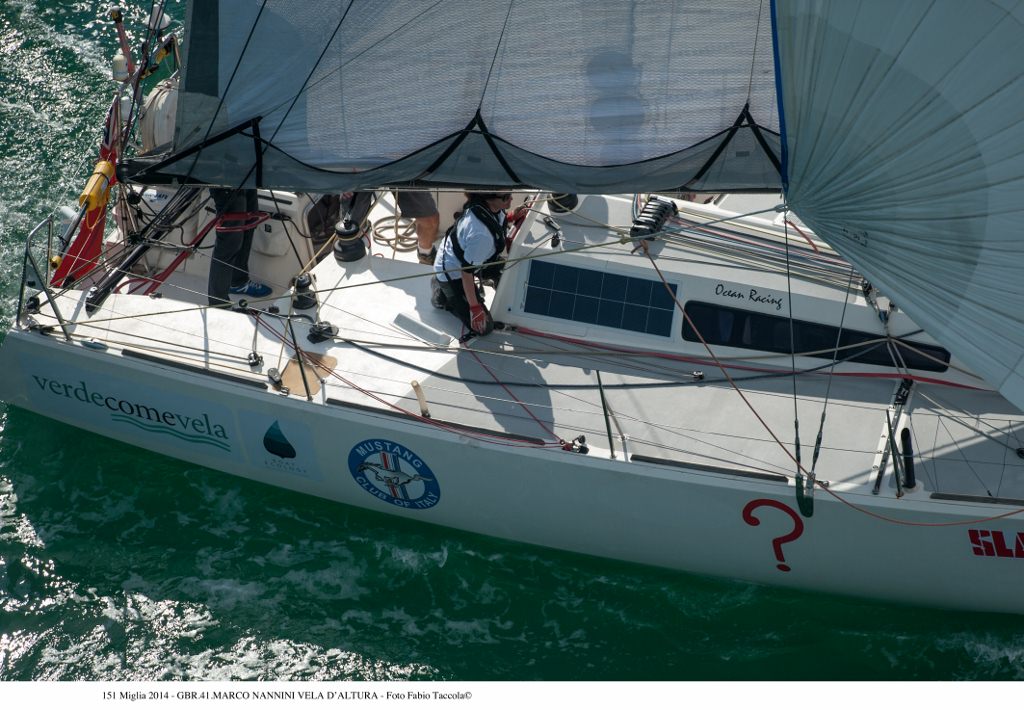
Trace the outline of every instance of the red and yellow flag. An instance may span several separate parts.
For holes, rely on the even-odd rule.
[[[78,234],[65,253],[51,280],[51,285],[61,287],[72,283],[96,266],[101,252],[106,222],[107,205],[111,187],[117,182],[115,171],[120,122],[119,100],[115,97],[107,113],[102,142],[100,147],[99,158],[93,173],[79,198],[79,207],[88,203],[88,210],[83,217]]]

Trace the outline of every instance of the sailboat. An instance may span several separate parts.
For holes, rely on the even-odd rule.
[[[3,401],[106,437],[259,482],[417,521],[578,553],[766,584],[908,604],[1024,614],[1024,110],[1024,7],[1007,3],[763,0],[632,2],[505,0],[486,3],[308,0],[189,2],[182,33],[175,32],[158,1],[139,47],[130,47],[119,12],[111,16],[121,39],[99,161],[76,207],[46,219],[26,237],[19,311],[0,348]],[[479,336],[430,301],[434,268],[414,259],[394,194],[428,190],[440,207],[442,240],[469,192],[513,192],[503,274],[481,288],[496,328]],[[256,191],[250,273],[273,293],[211,308],[206,290],[215,230],[228,217],[210,201],[210,188]],[[367,225],[346,223],[345,195],[363,190],[377,195]]]

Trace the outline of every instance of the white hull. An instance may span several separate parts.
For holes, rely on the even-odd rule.
[[[178,92],[178,40],[164,35],[132,76],[120,69],[98,162],[65,235],[43,246],[43,225],[28,236],[19,312],[0,352],[0,397],[13,404],[121,441],[250,479],[377,511],[532,544],[704,574],[923,605],[1024,614],[1024,343],[1021,339],[1020,155],[1008,126],[1024,125],[1010,95],[1019,62],[992,63],[1019,46],[1002,10],[973,11],[969,33],[950,9],[912,11],[893,27],[888,11],[821,5],[752,6],[726,15],[672,6],[618,24],[596,23],[578,52],[505,41],[521,27],[538,28],[537,13],[480,12],[478,39],[423,58],[395,28],[317,48],[299,31],[284,62],[255,61],[249,42],[288,41],[297,28],[349,13],[325,2],[318,13],[249,13],[196,2],[188,18],[207,27],[188,39],[193,64]],[[499,280],[489,271],[479,290],[499,328],[477,337],[431,296],[432,267],[417,262],[436,221],[430,211],[391,196],[396,187],[462,184],[494,215],[514,204]],[[374,236],[343,222],[340,192],[372,186],[389,195],[370,212]],[[458,9],[397,3],[390,19],[447,28]],[[271,289],[259,302],[224,303],[232,267]],[[399,101],[377,101],[381,67],[402,67],[416,62]],[[142,106],[127,110],[128,97],[144,94],[150,63],[173,57],[172,77]],[[726,34],[714,58],[685,29],[698,17]],[[561,67],[569,88],[554,102],[550,83],[530,79],[532,64]],[[442,232],[465,196],[435,191]],[[507,186],[635,194],[502,195]],[[423,234],[398,230],[402,202],[420,215]],[[757,197],[711,193],[777,191],[785,185],[786,208]],[[211,185],[253,191],[242,201],[212,200]],[[116,231],[101,234],[112,195]],[[646,194],[670,185],[704,193]],[[249,228],[232,228],[244,203]]]
[[[804,519],[797,513],[793,484],[681,467],[612,460],[597,450],[586,456],[555,449],[513,448],[442,430],[430,424],[360,408],[317,403],[274,393],[253,376],[251,385],[68,344],[56,337],[10,331],[0,352],[6,402],[123,442],[257,481],[372,510],[482,534],[581,553],[754,582],[923,605],[1017,613],[1023,613],[1024,533],[1014,517],[970,525],[931,527],[991,517],[994,506],[908,495],[901,499],[862,492],[844,492],[841,503],[818,490],[814,515]],[[368,463],[421,477],[389,488],[360,463]],[[930,526],[896,525],[871,515],[922,523]],[[391,448],[395,458],[389,463],[379,453]]]

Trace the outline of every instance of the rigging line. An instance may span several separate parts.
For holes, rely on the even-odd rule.
[[[370,343],[381,347],[389,347],[403,349],[419,349],[431,352],[444,350],[451,351],[451,347],[437,345],[404,330],[393,323],[384,324],[376,317],[362,315],[330,302],[321,303],[318,298],[318,313],[328,311],[366,324],[372,327],[365,327],[357,332],[373,335],[379,338],[387,336],[395,337],[407,342],[388,343],[377,341]],[[344,338],[339,335],[332,338],[333,342],[356,342],[350,338]],[[346,325],[346,333],[356,332],[356,324]],[[453,341],[455,336],[449,336]]]
[[[534,421],[537,425],[556,440],[559,445],[565,445],[565,440],[557,434],[534,414],[530,408],[516,396],[506,384],[500,380],[497,375],[479,356],[475,351],[469,350],[470,353],[480,366],[490,374],[496,384],[498,384]]]
[[[795,360],[796,353],[795,340],[795,323],[793,317],[793,305],[792,288],[788,226],[788,208],[784,220],[784,234],[787,294],[789,321],[790,348],[792,377],[793,410],[794,422],[794,445],[796,461],[798,469],[798,479],[801,460],[801,453],[799,423],[797,380]],[[810,483],[813,490],[813,473]],[[798,480],[798,486],[802,486],[803,482]]]
[[[814,449],[812,456],[811,475],[816,476],[816,464],[818,460],[823,436],[823,432],[833,379],[837,362],[843,328],[848,305],[850,291],[855,272],[851,264],[849,280],[846,289],[842,311],[833,353],[833,358],[829,373],[824,400],[822,406],[822,411]]]
[[[777,213],[783,205],[776,205],[771,207],[757,210],[749,212],[711,220],[706,222],[698,222],[694,221],[694,226],[703,227],[711,226],[723,223],[727,223],[746,218],[760,215],[768,213]],[[577,213],[573,213],[574,215],[582,218],[595,224],[606,226],[615,231],[624,231],[630,229],[630,226],[617,227],[594,219],[582,214]],[[648,236],[657,236],[663,234],[663,232],[658,232]],[[567,221],[566,224],[573,224]]]
[[[278,124],[269,138],[264,141],[263,153],[265,154],[300,98],[304,93],[312,78],[334,40],[349,12],[355,4],[355,0],[350,0],[342,15],[313,65],[302,84],[296,92],[291,103],[285,111]]]
[[[168,353],[167,347],[158,347],[141,344],[137,341],[146,341],[166,346],[168,341],[154,337],[138,335],[133,335],[134,340],[122,340],[107,338],[102,339],[103,344],[132,348],[138,348],[155,354],[159,354],[166,357]],[[195,353],[196,362],[209,362],[211,356],[219,357],[228,360],[245,360],[244,355],[225,351],[213,350],[207,348],[183,344],[179,342],[174,345],[179,350]],[[72,338],[84,342],[99,340],[91,336],[72,334]],[[223,345],[232,345],[228,343],[219,343]],[[251,370],[245,371],[251,374]]]
[[[344,338],[336,338],[334,342],[341,342],[386,361],[405,366],[410,369],[428,374],[439,379],[483,385],[491,385],[495,383],[485,380],[472,379],[440,372],[409,362],[408,360],[389,355],[353,340]],[[655,382],[635,383],[612,383],[603,385],[605,389],[637,390],[652,389],[667,387],[688,387],[726,382],[726,378],[697,380],[691,379],[685,380],[664,380]],[[528,388],[556,388],[562,390],[585,390],[596,389],[596,385],[589,383],[560,383],[514,382],[513,386]],[[771,371],[748,368],[760,374],[733,377],[733,381],[740,382],[788,377],[792,374],[786,370]],[[819,366],[802,370],[797,374],[811,374],[831,366],[830,362]],[[866,352],[866,349],[837,362],[843,363]],[[485,353],[510,357],[516,357],[512,354],[500,353],[484,350]],[[385,347],[402,348],[399,344]],[[701,360],[700,364],[712,364]],[[726,368],[737,369],[728,364]],[[471,347],[465,350],[472,351]]]
[[[743,255],[728,254],[721,251],[713,258],[701,259],[693,258],[696,253],[700,252],[710,256],[715,253],[711,247],[699,249],[688,247],[691,257],[679,256],[673,256],[668,248],[660,257],[661,261],[676,262],[681,262],[696,266],[720,267],[725,265],[737,270],[747,271],[760,274],[776,274],[783,271],[772,262],[754,257],[749,258]],[[815,273],[813,269],[793,269],[800,272],[804,280],[832,288],[839,288],[842,284],[837,282],[833,274],[822,272]],[[581,243],[573,240],[562,240],[568,244]],[[671,247],[672,242],[665,242]]]
[[[678,260],[682,257],[673,255],[674,247],[681,248],[688,254],[684,260],[695,263],[697,255],[703,255],[706,264],[733,265],[740,268],[768,273],[781,273],[784,268],[784,256],[757,247],[734,244],[724,244],[713,240],[691,239],[678,240],[670,238],[665,240],[668,247],[663,258]],[[791,254],[791,271],[795,274],[799,273],[806,279],[838,289],[845,282],[842,278],[850,265],[829,265],[807,261]]]
[[[736,231],[732,232],[715,231],[692,225],[683,225],[673,228],[664,229],[665,234],[662,238],[669,243],[683,245],[691,248],[699,246],[726,249],[734,253],[755,255],[764,260],[777,260],[783,251],[774,239],[744,233]],[[848,263],[820,258],[807,252],[793,254],[791,249],[791,259],[802,263],[805,267],[834,272],[841,270],[845,272]]]
[[[739,250],[766,255],[782,251],[776,230],[758,229],[751,225],[744,224],[742,229],[735,227],[709,227],[687,220],[673,218],[667,223],[672,226],[664,231],[676,235],[675,239],[686,243],[711,244],[719,246],[725,243],[734,251]],[[801,244],[793,247],[802,263],[834,271],[845,270],[850,264],[835,253],[810,250]],[[791,221],[787,220],[789,227],[796,227]]]
[[[349,387],[389,408],[418,421],[452,433],[490,443],[519,448],[550,448],[560,444],[546,442],[539,445],[528,440],[489,436],[456,424],[443,423],[407,410],[384,399],[375,393],[357,385],[332,368],[328,372]],[[303,358],[312,365],[317,365],[304,350],[299,347],[294,341],[288,340],[284,334],[279,333],[268,325],[264,324],[266,328],[284,343],[291,347],[296,356]],[[516,440],[520,443],[510,443]]]
[[[91,340],[116,345],[131,345],[138,344],[134,341],[153,341],[167,345],[171,342],[178,349],[222,356],[226,358],[245,360],[245,349],[238,348],[238,354],[234,354],[229,348],[237,348],[236,344],[232,342],[216,340],[207,335],[204,342],[213,343],[226,349],[222,350],[212,350],[207,347],[199,347],[192,345],[183,344],[180,337],[181,331],[159,323],[149,323],[151,327],[167,331],[172,334],[172,338],[160,340],[158,338],[136,334],[130,334],[131,340],[119,340],[104,336],[88,334],[89,329],[87,323],[82,325],[84,334],[73,336],[84,342]],[[169,349],[165,347],[161,352],[167,353]],[[127,332],[121,334],[128,336]]]
[[[267,0],[261,0],[259,9],[253,22],[227,82],[220,97],[216,108],[208,124],[203,140],[197,144],[201,146],[209,139],[217,118],[223,107],[229,90],[241,66],[243,58],[251,42],[257,26],[258,26],[263,12],[266,7]],[[193,158],[186,174],[183,184],[189,183],[202,153],[202,147]]]
[[[509,0],[508,8],[501,31],[498,37],[493,56],[488,71],[483,84],[477,109],[477,115],[479,117],[491,78],[495,68],[508,26],[510,19],[512,10],[515,0]]]
[[[655,351],[629,350],[608,346],[606,350],[603,344],[577,339],[573,340],[565,339],[566,343],[579,345],[587,349],[579,355],[604,363],[609,362],[622,362],[622,358],[670,359],[689,363],[708,364],[707,360],[699,360]],[[454,347],[434,344],[411,337],[403,331],[399,334],[406,338],[411,344],[373,340],[362,340],[352,337],[335,337],[336,341],[350,344],[392,349],[447,353],[458,352],[469,346]],[[488,348],[478,348],[478,352],[499,356],[521,359],[563,355],[577,353],[565,347],[539,349],[514,346],[512,351],[498,351]],[[518,329],[512,332],[526,340],[547,338],[561,341],[560,337],[528,329]],[[780,358],[780,354],[745,356],[742,361]],[[802,356],[813,356],[833,351],[830,347],[822,350],[797,353]],[[860,343],[839,347],[844,350],[865,345],[873,345],[876,341],[864,341]],[[817,367],[804,369],[799,372],[807,373],[828,367],[828,363]],[[764,370],[773,374],[789,375],[787,370]],[[874,348],[869,347],[855,353],[854,357],[865,354]],[[335,308],[341,312],[354,317],[360,317]],[[851,357],[845,357],[838,362],[847,362]],[[604,360],[604,356],[616,360]],[[559,365],[558,361],[548,361]]]
[[[920,454],[926,449],[921,445],[921,441],[916,430],[913,425],[913,415],[911,415],[911,426],[909,427],[913,441],[913,449],[918,453],[915,460],[920,466],[923,471],[923,476],[918,476],[919,479],[923,478],[922,485],[929,491],[928,483],[932,484],[930,490],[939,490],[938,481],[937,464],[934,471],[932,468],[932,461]],[[935,427],[935,438],[933,441],[931,450],[936,451],[938,427]]]
[[[112,317],[82,321],[68,321],[69,324],[87,327],[94,327],[98,324],[133,319],[141,319],[221,308],[223,307],[204,305],[170,311],[135,314],[122,314]],[[655,358],[663,357],[701,365],[710,365],[715,363],[704,360],[664,353],[632,351],[607,346],[606,354],[622,354],[630,356],[647,356]],[[790,375],[789,371],[754,367],[731,363],[728,368],[766,373],[739,379],[759,379]],[[578,339],[545,333],[527,328],[521,328],[516,331],[524,335],[558,340],[588,346],[594,345]],[[844,363],[867,353],[885,339],[876,340],[843,346],[839,349],[850,349],[864,345],[871,346],[858,351],[838,362]],[[954,387],[964,389],[978,389],[971,386],[949,381],[917,376],[908,376],[911,380],[942,386]],[[873,378],[880,377],[897,377],[888,373],[852,372],[850,373],[837,373],[837,376]],[[662,386],[689,385],[689,381],[677,383],[642,383],[628,386],[639,389]],[[803,369],[801,373],[809,374],[828,367],[828,363],[816,367]],[[349,338],[338,338],[338,340],[360,347],[358,342]],[[398,343],[386,345],[389,347],[400,348],[418,347]],[[767,355],[763,356],[753,356],[744,359],[753,359],[779,357],[776,355]],[[813,354],[826,351],[810,351],[801,355]],[[433,345],[427,350],[438,350]],[[721,380],[705,380],[706,383]],[[379,357],[389,357],[378,353]],[[607,387],[617,388],[616,384]]]
[[[760,372],[769,372],[787,376],[791,371],[774,368],[758,367],[731,362],[734,358],[703,359],[671,353],[652,351],[642,351],[609,345],[602,345],[609,353],[646,354],[653,358],[659,358],[708,366],[726,362],[729,369]],[[836,374],[841,377],[862,378],[890,378],[911,379],[915,381],[966,389],[979,389],[968,385],[934,378],[912,375],[894,374],[882,372],[845,372]],[[586,346],[594,346],[591,342],[577,338],[538,331],[528,327],[518,327],[517,333]],[[844,346],[839,349],[850,349],[865,345],[869,346],[839,361],[846,362],[870,352],[886,341],[885,337]],[[783,357],[785,353],[777,355],[753,356],[741,358],[741,362],[754,359]],[[802,370],[802,372],[815,372],[830,366],[826,363],[819,366]],[[828,352],[830,349],[819,351],[811,351],[801,354],[808,355],[817,352]]]
[[[760,38],[760,27],[763,15],[764,5],[764,0],[761,0],[759,7],[758,15],[755,32],[751,58],[751,64],[748,83],[747,99],[746,102],[748,106],[752,95],[752,91],[758,46],[758,42]]]
[[[696,364],[708,364],[708,361],[682,355],[651,350],[631,349],[609,345],[603,343],[564,336],[557,336],[523,327],[516,328],[516,333],[528,339],[533,336],[539,339],[551,339],[583,346],[596,357],[601,356],[638,358],[667,359]],[[829,354],[827,358],[832,359],[836,351],[845,351],[869,345],[853,355],[858,356],[866,354],[885,341],[884,337],[840,346],[815,350],[797,352],[799,357],[819,357]],[[786,352],[778,353],[767,352],[763,355],[751,354],[740,357],[722,358],[727,362],[734,360],[742,362],[779,359],[786,356]],[[521,350],[527,356],[550,355],[564,354],[571,351],[561,349]],[[800,372],[810,372],[830,366],[826,364],[815,368],[804,369]],[[850,355],[837,361],[844,363],[850,360]],[[787,374],[787,370],[777,369],[776,372]],[[371,342],[367,344],[384,345]]]
[[[336,68],[323,74],[321,78],[314,81],[307,81],[296,95],[296,99],[311,87],[317,86],[329,80],[352,63],[387,40],[399,34],[402,30],[415,25],[420,18],[428,14],[437,7],[445,2],[445,0],[437,0],[425,8],[420,9],[407,21],[385,33],[381,37],[350,57]],[[266,108],[268,114],[275,112],[285,105],[286,101],[281,101]],[[351,0],[350,5],[354,4],[357,0]],[[329,41],[325,47],[329,46]]]
[[[924,331],[919,329],[910,333],[898,336],[893,336],[901,346],[923,358],[945,366],[950,369],[976,380],[984,381],[974,373],[965,368],[953,364],[913,346],[910,342],[902,339]]]
[[[283,372],[285,366],[283,363],[285,355],[285,330],[282,326],[282,332],[279,334],[263,322],[263,313],[258,310],[254,310],[252,314],[257,323],[257,331],[260,324],[263,325],[281,342],[281,346],[278,352],[277,359],[278,369]],[[293,321],[305,316],[296,316],[294,299],[288,298],[288,314],[283,316],[275,313],[269,313],[265,315],[276,317],[279,320],[284,320],[287,325],[287,332],[294,333]],[[292,348],[297,351],[299,350],[297,343],[295,343]],[[317,363],[312,363],[314,371],[316,371]],[[317,319],[319,319],[319,304],[317,307]]]
[[[1010,448],[1007,442],[1006,448],[1004,448],[1000,475],[996,487],[996,494],[998,498],[1007,474],[1007,470],[1008,466],[1007,461],[1007,450]],[[1011,435],[1011,429],[1009,426],[1003,435],[1008,443]]]
[[[938,421],[956,449],[959,456],[989,497],[995,497],[992,493],[988,486],[971,464],[971,462],[963,451],[956,437],[953,436],[943,418],[939,416]]]
[[[987,433],[978,427],[971,424],[955,414],[950,412],[951,406],[939,401],[931,396],[926,392],[922,390],[918,390],[917,395],[928,401],[936,407],[945,411],[942,415],[937,412],[935,415],[940,421],[943,417],[951,419],[967,429],[968,429],[1000,446],[1005,446],[1013,450],[1015,448],[1010,444],[1006,444]],[[997,431],[1002,431],[990,425],[988,425]],[[980,422],[985,420],[979,417]],[[965,414],[961,409],[961,414]]]
[[[646,248],[646,242],[642,242],[646,254],[683,316],[690,325],[732,386],[751,412],[781,449],[798,467],[800,471],[809,476],[808,472],[803,468],[749,401],[742,391],[736,384],[723,365],[718,364],[718,359],[683,309],[676,294],[672,293],[668,283],[654,259]],[[992,521],[1024,513],[1024,506],[1001,514],[966,521],[926,522],[903,520],[876,513],[847,499],[819,482],[813,482],[834,499],[852,509],[876,519],[896,524],[914,527],[945,527],[966,525]]]

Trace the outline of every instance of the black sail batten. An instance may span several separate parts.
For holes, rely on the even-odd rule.
[[[479,116],[479,112],[463,130],[458,133],[453,141],[437,159],[426,169],[425,174],[430,174],[436,171],[459,147],[473,130]]]
[[[482,116],[478,110],[476,120],[478,125],[486,142],[493,152],[494,156],[505,171],[513,183],[522,183],[516,174],[500,151],[493,137],[487,128]]]
[[[254,144],[255,162],[255,185],[258,189],[264,187],[263,174],[263,155],[265,151],[260,137],[259,118],[253,122],[252,129],[252,135]]]
[[[229,129],[210,137],[195,145],[178,153],[165,156],[141,156],[120,161],[117,168],[119,180],[145,184],[166,184],[178,182],[185,184],[206,184],[201,180],[192,181],[190,173],[178,174],[165,169],[178,163],[184,159],[200,153],[205,149],[237,135],[247,136],[246,129],[252,129],[252,135],[255,145],[256,163],[258,167],[262,162],[263,149],[267,146],[259,136],[259,125],[261,117],[257,116]]]
[[[741,128],[748,128],[780,177],[781,185],[781,162],[779,158],[766,141],[761,129],[756,122],[750,112],[748,103],[743,108],[737,118],[713,153],[686,185],[690,185],[698,182],[703,179],[710,169],[718,163],[722,155],[734,139]]]
[[[630,183],[639,191],[671,191],[698,180],[692,170],[681,176],[674,173],[656,180],[651,176],[666,172],[659,165],[683,160],[688,152],[722,153],[734,128],[729,128],[685,150],[631,163],[599,166],[580,166],[544,157],[515,145],[490,132],[481,131],[475,120],[458,132],[444,137],[411,154],[362,172],[330,170],[300,161],[265,139],[259,138],[262,177],[258,178],[261,187],[314,192],[391,187],[422,188],[462,188],[470,185],[482,189],[493,188],[535,189],[592,194],[627,190],[621,185],[623,172],[631,174]],[[256,172],[255,163],[240,169],[237,178],[215,180],[183,170],[175,173],[176,164],[208,147],[236,137],[256,139],[257,133],[246,132],[251,126],[258,133],[259,117],[212,137],[202,144],[170,156],[145,156],[123,161],[118,168],[119,180],[154,185],[178,184],[238,186],[243,177]],[[488,153],[494,157],[497,179],[491,180],[465,173],[453,178],[439,173],[458,153],[459,146],[470,136],[476,136],[488,146]],[[300,183],[276,181],[267,176],[267,160],[277,165],[287,162],[313,178],[308,182]],[[544,166],[544,172],[564,174],[574,170],[576,179],[551,182],[525,179],[514,166],[525,162]],[[735,192],[776,192],[782,188],[780,178],[758,185],[721,183],[699,189]],[[402,165],[437,150],[439,155],[424,167],[405,172]],[[762,128],[760,138],[767,145],[766,135],[778,137],[774,132]],[[701,165],[706,169],[714,160],[702,160]],[[775,155],[768,145],[765,150],[770,159]]]
[[[748,120],[748,124],[756,140],[776,170],[779,174],[781,180],[782,172],[782,163],[780,157],[772,150],[764,136],[760,127],[753,118],[749,111],[749,104],[743,108]]]
[[[498,163],[509,178],[508,186],[527,186],[518,176],[498,147],[495,137],[489,131],[479,110],[467,126],[460,132],[458,136],[439,158],[432,163],[424,172],[425,177],[438,171],[446,162],[463,144],[469,135],[478,134],[484,139]]]

